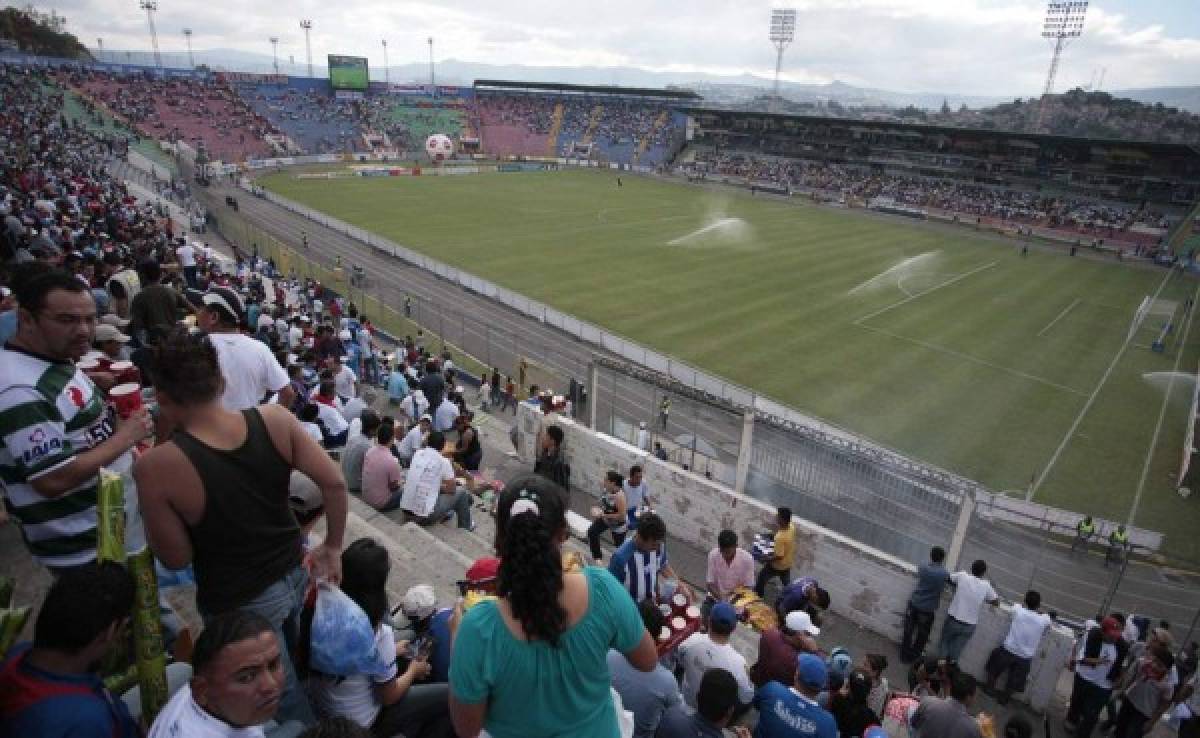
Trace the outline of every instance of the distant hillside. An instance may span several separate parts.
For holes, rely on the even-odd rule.
[[[34,54],[87,60],[91,60],[91,55],[83,44],[73,35],[64,31],[66,19],[52,12],[46,15],[30,8],[6,7],[0,10],[0,39],[4,39],[13,44],[21,51]]]
[[[1033,131],[1070,136],[1195,144],[1200,141],[1200,115],[1160,103],[1148,104],[1102,92],[1092,92],[1076,89],[1047,99],[1043,111],[1040,99],[1017,100],[976,111],[961,111],[954,113],[945,110],[928,121],[1002,130]]]

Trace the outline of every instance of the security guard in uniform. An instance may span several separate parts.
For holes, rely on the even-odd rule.
[[[1089,542],[1095,533],[1095,525],[1091,516],[1088,515],[1078,522],[1076,528],[1076,538],[1071,548],[1072,554],[1081,544],[1085,553]]]
[[[1123,557],[1129,549],[1129,537],[1124,525],[1118,525],[1118,527],[1109,534],[1109,545],[1105,560],[1105,566],[1107,567],[1110,561],[1120,563]]]

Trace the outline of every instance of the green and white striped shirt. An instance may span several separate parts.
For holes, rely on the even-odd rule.
[[[0,478],[6,488],[8,510],[20,524],[31,554],[47,567],[66,567],[87,563],[96,557],[98,475],[65,494],[50,499],[36,492],[30,482],[73,461],[75,455],[105,442],[115,431],[115,416],[92,381],[71,362],[48,359],[9,345],[0,350]],[[128,450],[107,467],[128,479],[133,456]]]

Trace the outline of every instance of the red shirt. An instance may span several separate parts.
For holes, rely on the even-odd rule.
[[[750,677],[755,687],[760,687],[770,681],[776,681],[788,687],[794,683],[797,658],[799,651],[785,641],[779,628],[770,628],[762,633],[759,643],[758,660],[750,670]]]

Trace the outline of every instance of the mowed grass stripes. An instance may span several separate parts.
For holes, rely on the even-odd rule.
[[[992,488],[1022,495],[1032,477],[1045,467],[1123,341],[1138,304],[1157,289],[1166,272],[1037,251],[1021,258],[1017,246],[958,229],[629,177],[619,189],[612,172],[568,171],[447,177],[300,180],[287,172],[265,177],[264,186],[703,368],[919,458],[977,479]],[[1200,556],[1200,546],[1190,534],[1199,516],[1173,492],[1192,384],[1177,385],[1156,450],[1148,448],[1164,392],[1142,374],[1172,370],[1178,347],[1161,355],[1131,347],[1038,491],[1037,500],[1115,519],[1126,519],[1146,454],[1154,459],[1136,525],[1166,531],[1172,553]],[[1174,276],[1161,296],[1181,302],[1196,288],[1191,278]],[[1180,367],[1195,374],[1199,328],[1191,336]],[[914,256],[914,266],[877,278]]]

